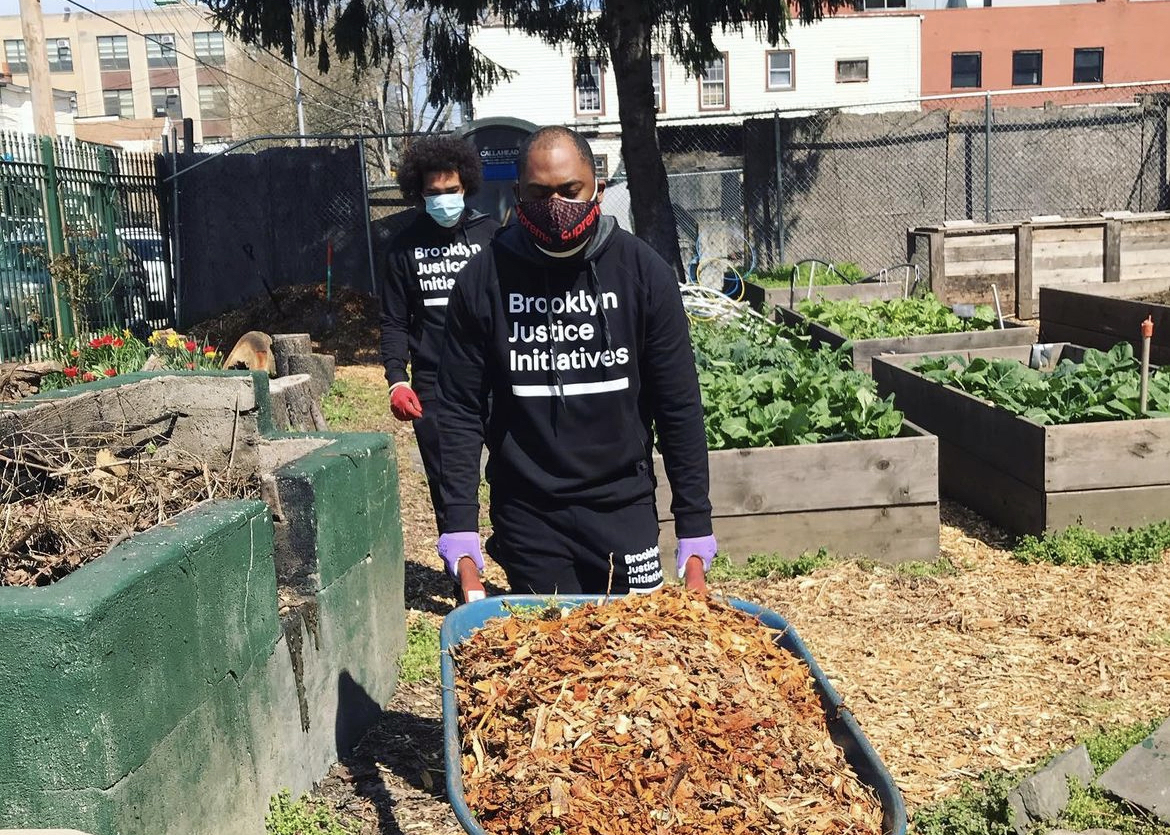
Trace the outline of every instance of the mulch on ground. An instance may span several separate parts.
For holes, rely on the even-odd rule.
[[[1066,746],[1095,728],[1170,715],[1170,564],[1076,568],[1020,564],[1010,554],[1011,537],[963,508],[944,503],[941,552],[957,570],[931,577],[844,562],[795,579],[727,583],[716,591],[762,604],[789,619],[853,712],[903,792],[910,810],[954,792],[985,769],[1019,768]],[[338,766],[321,787],[319,795],[344,813],[362,835],[405,832],[460,833],[444,796],[438,681],[401,687],[382,721],[363,742],[355,776],[353,763]],[[362,427],[391,432],[397,443],[406,552],[408,617],[425,617],[437,624],[451,607],[450,587],[434,549],[436,538],[425,481],[410,463],[414,440],[409,428],[387,415]],[[340,367],[338,376],[356,385],[385,386],[380,367]],[[489,562],[488,583],[504,587],[503,572]]]

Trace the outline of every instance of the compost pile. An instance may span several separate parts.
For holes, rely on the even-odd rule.
[[[480,825],[490,833],[626,835],[725,833],[881,834],[881,805],[859,781],[832,740],[806,665],[772,642],[776,634],[745,614],[715,601],[676,589],[614,602],[491,621],[455,651],[466,798]]]
[[[219,316],[196,325],[189,329],[192,338],[207,340],[215,344],[232,346],[245,332],[256,331],[269,334],[312,333],[317,352],[334,355],[341,364],[377,362],[380,334],[379,303],[374,297],[344,286],[332,288],[332,298],[328,299],[325,284],[279,286],[270,294],[254,299]]]
[[[4,438],[0,458],[0,490],[3,494],[3,523],[0,527],[0,586],[45,586],[95,559],[126,538],[163,522],[205,500],[259,496],[259,483],[255,476],[228,475],[211,470],[191,453],[167,444],[165,439],[130,446],[122,434],[113,430],[83,436],[56,437],[25,431]]]

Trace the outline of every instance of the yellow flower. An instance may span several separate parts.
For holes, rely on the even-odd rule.
[[[180,343],[180,340],[178,334],[168,334],[166,341],[167,347],[174,349],[178,347]]]
[[[123,336],[125,339],[129,339],[133,336],[129,330],[129,329],[124,329],[123,332]]]

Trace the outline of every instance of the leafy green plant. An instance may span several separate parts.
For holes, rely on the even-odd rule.
[[[723,554],[717,555],[707,576],[708,580],[715,582],[723,582],[739,580],[774,579],[790,579],[808,574],[833,564],[836,560],[823,548],[815,552],[808,552],[794,558],[785,558],[775,554],[758,554],[749,556],[745,565],[734,564]]]
[[[1134,529],[1122,530],[1115,529],[1107,535],[1078,526],[1072,526],[1062,531],[1037,537],[1029,535],[1022,538],[1014,551],[1015,559],[1025,563],[1050,563],[1054,565],[1084,566],[1094,564],[1139,564],[1160,562],[1164,553],[1170,549],[1170,522],[1164,521]]]
[[[352,835],[355,831],[344,824],[333,810],[323,803],[304,795],[294,802],[288,790],[284,790],[270,799],[269,810],[265,818],[265,835]]]
[[[1053,425],[1141,418],[1140,405],[1140,365],[1129,343],[1119,343],[1107,352],[1088,348],[1079,364],[1064,358],[1051,372],[1032,369],[1017,360],[976,358],[969,361],[959,356],[930,357],[914,364],[910,367],[929,379],[958,389],[1042,425]],[[1155,418],[1170,417],[1170,370],[1160,369],[1150,374],[1148,416]]]
[[[708,446],[712,449],[743,448],[896,437],[901,431],[903,417],[890,398],[880,399],[872,377],[844,368],[845,356],[826,347],[813,351],[803,343],[785,338],[779,327],[753,318],[740,327],[703,323],[692,325],[691,335],[703,398]]]
[[[440,646],[438,629],[423,617],[417,617],[408,627],[406,648],[399,662],[399,679],[404,682],[412,682],[437,680],[439,676],[439,664]]]
[[[863,302],[855,299],[828,300],[816,298],[803,300],[797,304],[797,311],[810,320],[837,332],[852,340],[914,336],[945,333],[957,333],[992,329],[997,326],[998,320],[992,307],[984,305],[976,306],[974,316],[969,319],[960,318],[948,307],[942,304],[930,293],[920,298],[903,298]]]

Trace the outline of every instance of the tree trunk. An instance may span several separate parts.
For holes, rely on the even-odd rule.
[[[631,211],[636,234],[663,257],[681,279],[683,274],[678,238],[665,169],[657,139],[651,64],[651,24],[640,0],[607,0],[605,7],[610,58],[616,82],[620,122],[622,155],[628,180]]]

